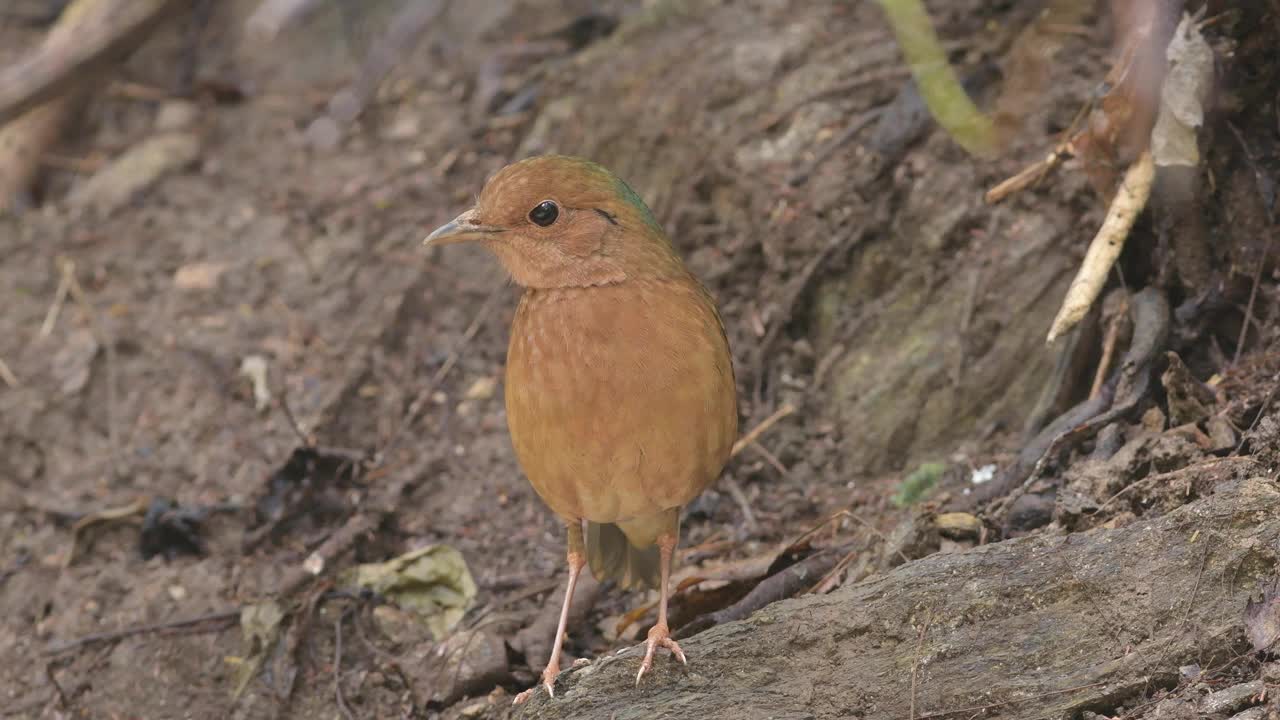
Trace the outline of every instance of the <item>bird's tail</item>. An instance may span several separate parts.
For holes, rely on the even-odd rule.
[[[601,524],[588,521],[586,542],[588,561],[594,576],[601,581],[614,578],[624,589],[654,589],[659,587],[661,577],[660,570],[660,550],[655,544],[640,550],[632,545],[618,525],[610,523]]]

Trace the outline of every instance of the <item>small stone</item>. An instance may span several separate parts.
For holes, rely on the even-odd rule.
[[[444,704],[449,704],[466,695],[485,690],[510,678],[506,646],[503,640],[495,634],[482,631],[461,631],[447,638],[435,651],[435,662],[419,663],[423,677],[435,691],[432,700]],[[438,678],[449,678],[445,683],[438,682]]]
[[[272,397],[267,378],[267,359],[260,355],[251,355],[243,358],[239,374],[248,378],[252,384],[255,407],[259,412],[269,407],[272,401]]]
[[[413,109],[408,106],[402,105],[391,122],[381,134],[387,140],[397,141],[410,140],[422,135],[422,117]]]
[[[313,576],[318,576],[323,570],[325,566],[325,559],[319,552],[313,552],[304,562],[303,567],[306,572]]]
[[[478,717],[484,713],[488,707],[488,701],[478,701],[462,708],[459,712],[461,717],[470,718]]]
[[[187,597],[187,591],[183,586],[174,584],[167,587],[167,591],[172,600],[180,602]]]
[[[1232,449],[1237,445],[1238,441],[1235,430],[1225,418],[1216,415],[1209,418],[1206,425],[1213,452]]]
[[[173,100],[163,103],[157,112],[154,122],[155,129],[160,132],[183,130],[187,129],[194,125],[200,111],[196,104],[183,100]]]
[[[474,381],[463,396],[468,400],[480,400],[492,398],[495,393],[497,383],[497,379],[493,377],[483,377]]]
[[[228,267],[228,263],[212,262],[197,262],[184,265],[177,270],[174,275],[174,286],[182,290],[210,290],[216,288],[219,278]]]
[[[1162,432],[1165,428],[1165,415],[1158,407],[1152,407],[1145,412],[1141,419],[1141,424],[1144,428],[1153,432]]]
[[[951,512],[938,514],[934,519],[935,524],[939,531],[945,536],[957,539],[977,538],[982,528],[982,523],[978,518],[971,514],[963,512]]]

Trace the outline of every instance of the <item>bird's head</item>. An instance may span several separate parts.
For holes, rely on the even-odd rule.
[[[517,284],[533,288],[588,287],[615,284],[642,277],[661,276],[683,272],[683,265],[647,206],[632,189],[602,166],[579,158],[547,154],[510,164],[488,180],[474,207],[432,232],[425,240],[426,246],[477,240],[495,253]]]

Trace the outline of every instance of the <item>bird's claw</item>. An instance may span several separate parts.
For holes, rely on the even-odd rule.
[[[651,668],[656,649],[660,646],[666,648],[683,664],[687,665],[687,658],[677,642],[671,638],[669,628],[665,625],[656,625],[649,631],[646,643],[646,651],[636,677],[636,686],[638,687],[643,676]]]
[[[536,691],[540,688],[545,688],[548,694],[551,698],[555,698],[554,688],[554,684],[559,672],[558,664],[547,666],[542,675],[542,682],[516,695],[512,704],[513,706],[522,704],[531,698]]]

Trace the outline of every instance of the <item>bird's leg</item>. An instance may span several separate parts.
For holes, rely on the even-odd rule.
[[[660,552],[661,583],[658,621],[648,632],[645,655],[641,663],[636,679],[637,687],[645,672],[651,668],[654,655],[658,646],[666,647],[682,663],[687,664],[687,659],[677,642],[670,637],[667,614],[669,582],[672,558],[677,541],[677,534],[673,532],[661,535],[657,541]]]
[[[567,561],[569,568],[569,577],[550,658],[542,674],[541,686],[546,688],[550,696],[554,698],[554,682],[560,671],[560,655],[567,628],[567,624],[570,607],[577,581],[581,571],[586,564],[585,545],[581,522],[575,519],[567,522],[568,543]],[[535,686],[518,694],[512,704],[520,704],[527,700],[539,687]]]

